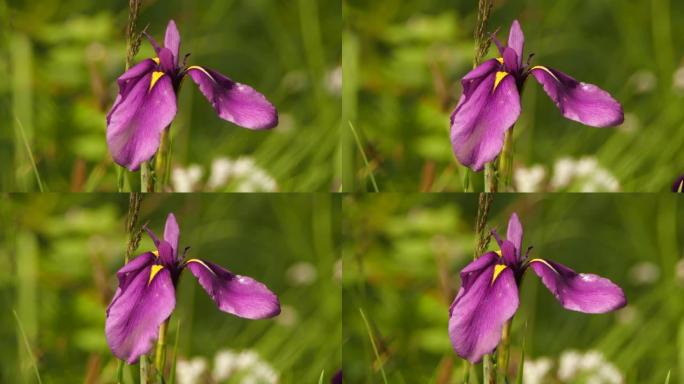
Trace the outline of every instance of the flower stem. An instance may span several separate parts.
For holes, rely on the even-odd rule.
[[[155,366],[158,374],[163,378],[164,371],[164,367],[166,359],[166,331],[168,327],[169,318],[160,325],[159,330],[159,335],[156,346],[155,359]]]
[[[155,169],[156,183],[154,187],[154,192],[159,192],[163,191],[167,183],[168,175],[169,159],[171,142],[170,137],[170,125],[163,130],[161,137],[161,141],[159,149],[155,159]]]
[[[501,340],[497,349],[498,356],[497,359],[497,363],[499,374],[505,382],[508,369],[510,344],[510,333],[512,321],[514,319],[510,319],[505,323],[503,327]]]
[[[496,370],[493,361],[493,354],[488,354],[483,357],[483,384],[496,384],[497,380],[496,379]]]
[[[498,183],[499,181],[498,189],[501,191],[511,191],[512,177],[513,149],[513,127],[512,127],[506,131],[504,142],[503,149],[499,157],[499,174]]]
[[[498,191],[498,181],[499,183],[498,177],[497,160],[495,159],[494,161],[485,164],[485,172],[484,170],[485,184],[484,189],[486,193],[492,193]]]
[[[153,172],[153,170],[148,162],[143,162],[140,167],[141,181],[141,192],[154,192],[154,188],[155,182]]]

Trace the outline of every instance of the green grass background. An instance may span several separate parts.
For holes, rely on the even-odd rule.
[[[257,321],[244,320],[219,311],[190,273],[182,274],[177,292],[177,303],[168,332],[169,358],[177,336],[180,356],[186,358],[201,356],[211,361],[218,350],[228,348],[236,350],[253,349],[280,373],[280,383],[317,382],[323,371],[326,381],[341,367],[341,285],[334,272],[339,260],[340,206],[330,195],[204,195],[144,196],[139,220],[161,235],[167,213],[175,212],[181,228],[181,246],[191,246],[188,256],[208,259],[236,273],[250,276],[266,284],[279,295],[281,305],[295,312],[295,320],[287,325],[274,319]],[[114,383],[117,363],[107,347],[104,332],[105,310],[116,288],[116,271],[123,265],[127,239],[124,223],[128,206],[128,195],[35,194],[31,195],[3,195],[0,199],[0,260],[4,266],[0,271],[0,301],[3,311],[0,321],[0,383],[36,383],[35,373],[11,310],[16,310],[35,356],[43,383]],[[287,269],[299,262],[309,263],[318,276],[308,285],[294,284]],[[145,235],[136,255],[154,247]],[[131,369],[134,378],[138,371],[137,365]],[[179,319],[181,323],[179,335],[175,332]]]
[[[629,123],[620,128],[594,129],[562,118],[557,108],[533,79],[527,82],[522,96],[522,113],[514,130],[515,166],[542,164],[549,168],[561,157],[596,156],[600,164],[616,176],[623,191],[666,191],[684,170],[684,157],[680,156],[684,145],[684,94],[673,89],[673,74],[684,62],[684,6],[681,1],[661,0],[622,1],[618,0],[577,1],[505,0],[494,2],[488,29],[505,42],[511,22],[520,19],[525,36],[525,54],[535,53],[533,63],[553,67],[585,82],[597,84],[622,102]],[[462,191],[465,168],[455,161],[449,139],[449,116],[456,104],[461,91],[460,80],[472,67],[474,54],[473,32],[477,13],[477,1],[387,0],[380,1],[346,0],[344,4],[343,65],[344,69],[342,163],[344,171],[343,186],[346,191],[373,190],[368,173],[373,172],[381,191]],[[352,122],[360,135],[363,149],[371,165],[365,166],[347,123]],[[647,92],[637,92],[637,72],[648,75],[655,83]],[[476,191],[482,189],[482,173],[470,177]],[[490,49],[488,57],[494,57],[496,49]]]
[[[594,349],[600,351],[623,372],[627,383],[663,383],[671,370],[671,383],[684,383],[684,277],[676,278],[675,264],[684,265],[684,218],[682,200],[674,195],[623,194],[619,195],[538,195],[495,195],[487,225],[504,234],[510,214],[517,211],[524,228],[524,247],[533,246],[532,257],[548,258],[566,265],[579,272],[595,273],[609,278],[623,288],[628,300],[628,309],[604,315],[590,315],[564,310],[533,273],[527,274],[521,290],[521,305],[513,321],[511,367],[517,367],[524,337],[527,358],[558,357],[562,351],[573,349],[583,351]],[[478,195],[460,194],[384,194],[344,197],[343,251],[344,259],[343,290],[343,359],[345,376],[353,383],[384,383],[360,310],[364,312],[369,321],[389,383],[462,383],[464,363],[453,351],[448,335],[448,309],[460,284],[458,272],[473,258]],[[632,276],[634,266],[646,261],[659,270],[659,277],[650,284],[639,284]],[[497,249],[494,240],[489,248]]]

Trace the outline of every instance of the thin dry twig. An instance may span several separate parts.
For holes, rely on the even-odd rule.
[[[476,244],[474,258],[476,258],[483,254],[484,251],[487,247],[491,239],[491,235],[489,231],[486,231],[485,228],[489,212],[493,199],[493,194],[491,193],[481,192],[479,196],[478,210],[476,222]]]
[[[142,197],[142,193],[136,192],[132,192],[129,196],[129,208],[127,216],[125,229],[129,236],[125,259],[127,264],[133,253],[138,247],[142,236],[143,228],[136,228],[136,224],[138,219]]]

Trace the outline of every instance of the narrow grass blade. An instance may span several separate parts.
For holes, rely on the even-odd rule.
[[[665,380],[665,384],[669,384],[670,380],[671,371],[669,369]]]
[[[320,374],[318,383],[321,384],[323,384],[324,377],[325,371],[326,370],[322,370],[321,374]]]
[[[368,159],[364,151],[358,135],[353,125],[350,120],[349,124],[358,148],[362,156],[366,169],[367,173],[369,176],[375,192],[379,192],[379,189],[375,179],[372,171],[370,167]]]
[[[19,119],[15,117],[18,124],[19,131],[22,141],[23,142],[33,170],[40,192],[44,192],[43,184],[32,152],[24,131],[23,125]]]
[[[362,309],[359,307],[359,311],[364,322],[371,344],[382,375],[384,384],[387,384],[388,382],[385,371],[384,370],[383,363],[380,357],[378,349],[368,321]]]
[[[12,311],[17,323],[17,325],[23,340],[28,353],[31,358],[32,365],[34,369],[38,383],[43,384],[37,366],[36,360],[34,355],[31,349],[30,344],[22,325],[20,320],[14,308]]]
[[[178,348],[180,332],[180,327],[181,323],[178,319],[177,324],[176,331],[173,350],[173,355],[171,363],[171,369],[170,373],[169,384],[175,384],[176,370],[177,361],[178,355]]]

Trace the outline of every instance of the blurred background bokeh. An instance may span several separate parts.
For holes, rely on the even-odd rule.
[[[242,0],[170,1],[143,0],[137,24],[139,30],[148,25],[149,34],[161,42],[169,19],[174,19],[181,31],[181,53],[192,53],[187,63],[211,67],[239,82],[251,85],[265,95],[280,111],[280,125],[272,131],[256,132],[238,127],[219,118],[193,82],[185,81],[180,93],[178,113],[172,127],[172,162],[175,167],[173,187],[184,192],[195,190],[327,191],[333,188],[333,159],[338,140],[337,132],[340,116],[341,71],[340,62],[341,4],[330,0]],[[44,187],[52,191],[115,191],[117,187],[116,171],[105,144],[105,116],[117,93],[116,79],[123,73],[126,52],[125,31],[128,15],[128,1],[1,0],[0,5],[0,70],[0,82],[0,191],[37,191],[38,187],[27,148],[31,151]],[[135,63],[152,56],[153,50],[144,38]]]
[[[609,278],[624,289],[629,303],[624,309],[604,315],[590,315],[564,310],[533,273],[526,275],[521,291],[521,305],[513,321],[510,378],[514,378],[521,359],[521,345],[525,344],[525,384],[663,383],[670,370],[670,383],[684,383],[684,218],[681,198],[675,195],[537,195],[499,195],[494,197],[487,225],[504,234],[510,213],[518,212],[524,229],[523,247],[533,246],[532,256],[554,260],[578,271],[598,274]],[[459,271],[472,260],[475,244],[474,230],[478,204],[477,195],[451,194],[383,194],[345,197],[343,201],[344,220],[343,227],[343,357],[345,377],[354,383],[382,383],[381,365],[390,383],[462,383],[465,364],[453,351],[447,332],[448,309],[460,284]],[[375,356],[368,333],[375,337],[381,364]],[[365,314],[369,326],[364,323],[361,311]],[[497,249],[493,241],[489,248]],[[481,375],[481,364],[476,371]]]
[[[525,54],[534,53],[533,63],[556,68],[582,81],[597,84],[622,102],[625,112],[625,123],[618,128],[594,129],[562,118],[557,108],[533,79],[527,83],[522,96],[522,112],[514,130],[514,183],[517,191],[666,191],[684,170],[684,108],[684,24],[679,22],[684,16],[684,2],[667,0],[620,1],[616,0],[583,1],[495,0],[488,29],[505,42],[511,22],[519,18],[526,38]],[[460,79],[472,68],[474,53],[473,33],[477,12],[477,1],[417,0],[345,0],[343,7],[343,139],[341,144],[344,191],[373,190],[369,175],[373,174],[381,191],[462,191],[465,171],[453,155],[449,138],[449,116],[456,104],[461,91]],[[365,164],[348,123],[353,124],[369,163]],[[469,177],[476,191],[482,189],[482,173]],[[490,49],[487,57],[494,57],[496,49]]]
[[[279,295],[283,311],[276,318],[256,321],[246,320],[221,312],[189,272],[182,274],[177,292],[177,305],[169,326],[167,356],[172,360],[174,345],[178,345],[177,383],[288,383],[317,382],[323,371],[326,381],[341,367],[341,261],[338,252],[340,203],[328,195],[222,194],[218,195],[144,196],[139,220],[161,235],[167,213],[175,212],[181,228],[181,247],[190,246],[189,256],[204,258],[225,267],[233,272],[258,279]],[[4,314],[0,318],[0,383],[36,383],[35,376],[25,342],[29,343],[35,359],[43,383],[113,383],[116,377],[117,361],[108,349],[104,334],[105,309],[117,285],[115,273],[123,264],[127,240],[124,224],[128,205],[128,195],[36,194],[0,196],[0,211],[0,301]],[[125,371],[126,383],[132,383],[138,372],[137,365]],[[152,242],[144,235],[137,254],[153,248]],[[22,337],[12,310],[17,314],[27,339]]]

